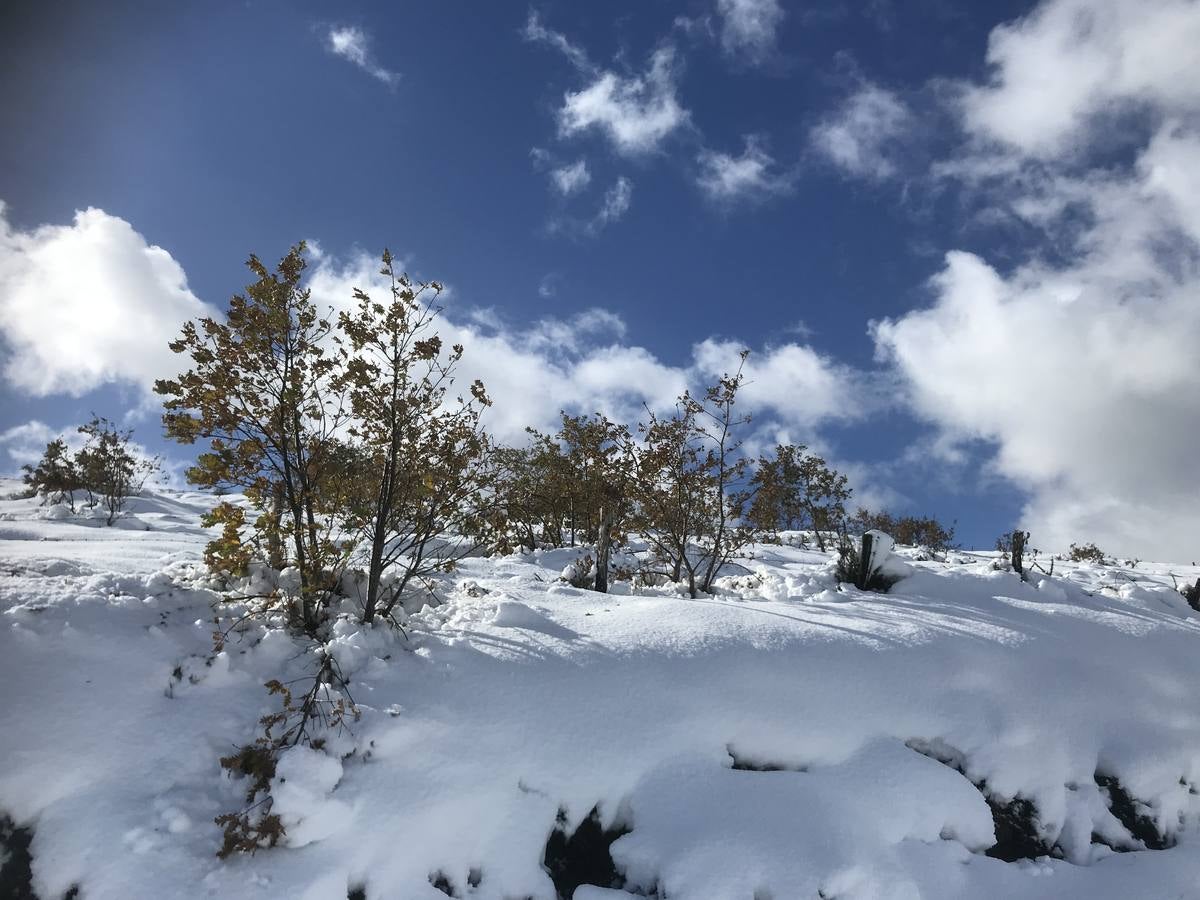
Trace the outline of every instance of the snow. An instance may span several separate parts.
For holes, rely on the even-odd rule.
[[[996,567],[993,553],[951,553],[948,562],[921,561],[902,547],[888,564],[907,575],[885,596],[834,583],[832,553],[763,544],[718,582],[718,594],[690,600],[673,586],[615,585],[609,596],[574,588],[559,577],[585,548],[465,560],[424,608],[411,607],[404,630],[339,619],[327,647],[343,669],[362,717],[320,751],[303,746],[284,753],[271,788],[287,845],[221,862],[216,815],[241,808],[247,784],[224,775],[217,759],[256,737],[258,718],[279,708],[263,682],[299,678],[315,669],[314,646],[261,624],[247,624],[213,654],[215,583],[200,563],[207,532],[198,524],[212,497],[166,491],[138,499],[124,528],[18,500],[0,500],[0,673],[10,704],[0,736],[0,812],[33,829],[33,884],[42,897],[59,897],[77,883],[84,898],[181,897],[342,899],[360,885],[368,898],[445,898],[431,881],[440,872],[461,898],[555,897],[542,855],[561,809],[571,832],[597,807],[603,825],[629,828],[610,848],[626,887],[580,886],[577,900],[608,900],[654,889],[671,898],[1107,898],[1195,896],[1200,874],[1200,618],[1172,588],[1200,577],[1196,567],[1141,563],[1135,568],[1062,563],[1030,584]],[[996,836],[982,785],[998,799],[1026,798],[1038,808],[1040,836],[1064,855],[1009,863],[983,855]],[[1141,846],[1110,809],[1096,772],[1115,776],[1174,847],[1118,853],[1090,839],[1094,833],[1113,846]],[[256,584],[280,577],[260,567]]]

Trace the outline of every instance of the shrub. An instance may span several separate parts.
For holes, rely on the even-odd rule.
[[[887,533],[899,544],[922,548],[931,553],[943,553],[954,547],[954,527],[944,525],[932,516],[912,516],[894,517],[885,511],[875,512],[860,508],[854,517],[854,522],[860,532],[875,529]]]
[[[79,432],[87,437],[86,445],[77,453],[76,462],[80,478],[89,495],[90,503],[102,505],[107,512],[106,524],[111,525],[124,509],[128,498],[141,492],[147,479],[159,469],[159,459],[142,457],[134,451],[132,443],[132,430],[119,430],[107,418],[95,417],[88,423],[78,428]]]
[[[737,394],[744,381],[741,364],[735,374],[725,374],[699,398],[686,391],[679,397],[673,414],[663,418],[651,413],[648,422],[640,425],[641,446],[630,445],[633,472],[631,480],[633,518],[630,526],[645,536],[654,556],[644,575],[666,575],[676,582],[686,579],[690,596],[709,591],[722,567],[757,537],[757,530],[745,517],[751,494],[737,486],[744,484],[749,462],[740,452],[740,432],[750,419],[735,412]]]
[[[808,452],[805,445],[777,445],[774,458],[760,457],[750,484],[754,496],[746,518],[758,528],[776,535],[781,530],[810,529],[814,531],[819,550],[824,551],[827,543],[826,532],[838,532],[846,516],[845,505],[851,495],[847,478],[829,467],[824,459]]]
[[[340,511],[332,499],[345,491],[334,483],[336,467],[331,465],[340,430],[349,417],[331,382],[337,363],[325,347],[334,327],[318,313],[301,281],[306,264],[303,243],[292,248],[272,273],[253,254],[246,265],[258,279],[231,300],[226,320],[206,318],[184,324],[181,336],[169,347],[190,359],[191,367],[177,378],[156,381],[155,391],[165,398],[163,421],[166,435],[186,445],[207,440],[208,448],[186,474],[190,482],[204,488],[242,490],[256,513],[252,523],[257,545],[279,548],[280,562],[296,566],[300,576],[300,598],[295,610],[289,597],[285,602],[298,626],[313,635],[321,624],[338,568],[345,563],[345,548],[333,538]],[[227,530],[220,540],[228,545],[232,536]]]
[[[433,327],[441,309],[434,305],[442,287],[436,282],[423,284],[395,271],[392,255],[384,250],[381,273],[389,280],[390,297],[379,303],[361,290],[355,290],[358,308],[338,315],[338,340],[345,339],[332,382],[346,388],[353,418],[347,430],[351,462],[339,484],[350,485],[354,502],[341,505],[338,518],[348,533],[359,536],[368,551],[367,586],[362,621],[389,616],[412,584],[430,588],[430,577],[451,570],[456,560],[478,547],[487,528],[484,460],[490,448],[480,425],[480,413],[491,403],[478,379],[469,386],[469,398],[447,396],[465,348],[455,344],[447,353]],[[381,584],[385,568],[397,576],[385,592]]]
[[[1068,559],[1075,562],[1091,562],[1099,564],[1106,564],[1106,556],[1104,552],[1093,543],[1090,542],[1082,545],[1071,543],[1068,555]]]
[[[849,583],[862,590],[885,593],[897,582],[897,578],[875,571],[867,573],[865,579],[862,569],[862,554],[859,543],[844,530],[839,537],[837,562],[835,568],[835,576],[839,583]]]
[[[84,489],[78,466],[65,441],[61,439],[55,439],[48,443],[41,459],[35,466],[27,465],[22,467],[24,472],[23,481],[34,495],[41,495],[50,503],[68,502],[73,511],[75,507],[74,498],[75,491]]]
[[[1193,609],[1200,612],[1200,578],[1196,582],[1189,586],[1186,585],[1179,591]]]

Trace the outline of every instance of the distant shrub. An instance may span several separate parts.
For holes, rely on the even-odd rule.
[[[748,521],[766,535],[778,541],[780,530],[812,530],[820,550],[825,552],[830,533],[838,531],[846,517],[846,505],[851,495],[847,477],[828,466],[824,459],[811,453],[805,445],[780,444],[776,447],[774,457],[760,456],[750,483],[754,498],[747,514]]]
[[[106,524],[111,525],[124,509],[128,498],[139,494],[147,479],[159,469],[158,458],[149,459],[135,454],[132,444],[132,430],[119,430],[107,418],[95,417],[88,423],[78,428],[79,432],[87,437],[87,442],[76,456],[75,461],[82,484],[89,493],[89,505],[102,505],[107,511]]]
[[[73,511],[75,507],[74,493],[84,488],[76,461],[63,439],[56,439],[48,443],[41,459],[35,466],[27,465],[23,466],[24,475],[23,479],[32,495],[41,495],[49,502],[54,504],[67,502]]]
[[[95,417],[77,430],[86,437],[86,444],[76,453],[72,453],[63,439],[59,438],[48,443],[42,458],[35,466],[24,465],[24,481],[32,495],[41,495],[50,503],[68,503],[74,512],[76,492],[87,491],[87,507],[103,506],[108,512],[106,524],[111,525],[123,511],[129,497],[137,495],[142,489],[146,480],[160,468],[158,459],[144,457],[134,450],[131,430],[119,430],[107,418]]]
[[[1106,556],[1104,552],[1093,543],[1090,542],[1082,545],[1071,544],[1067,559],[1076,562],[1092,562],[1103,565],[1106,561]]]
[[[854,517],[853,521],[860,531],[879,530],[888,534],[899,544],[922,548],[931,553],[943,553],[954,546],[954,527],[944,525],[932,516],[917,517],[913,516],[894,517],[885,511],[875,512],[860,508]]]
[[[1200,612],[1200,578],[1196,582],[1189,586],[1185,585],[1180,592],[1194,610]]]

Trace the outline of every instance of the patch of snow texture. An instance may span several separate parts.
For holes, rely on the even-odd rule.
[[[616,581],[608,596],[571,587],[557,576],[585,550],[549,550],[467,561],[435,587],[436,601],[410,612],[404,629],[360,626],[353,617],[355,584],[325,646],[344,672],[363,717],[321,747],[290,749],[279,762],[271,793],[287,829],[286,846],[220,862],[217,814],[242,809],[247,783],[224,776],[216,760],[254,738],[260,717],[279,708],[262,683],[312,675],[318,649],[270,624],[246,623],[213,654],[214,608],[229,626],[238,609],[217,605],[219,584],[199,563],[208,533],[198,522],[212,497],[168,491],[139,498],[132,512],[148,530],[107,529],[76,517],[49,520],[34,500],[0,500],[0,675],[16,710],[0,733],[0,813],[33,830],[33,887],[42,896],[59,896],[78,883],[81,896],[342,900],[359,885],[371,900],[441,897],[429,878],[438,871],[471,898],[555,897],[543,853],[561,807],[569,834],[597,807],[603,824],[629,827],[610,851],[630,890],[658,889],[675,900],[764,897],[913,898],[1072,898],[1189,897],[1200,882],[1200,619],[1171,586],[1200,578],[1200,568],[1142,563],[1135,568],[1060,563],[1033,585],[996,566],[997,554],[957,552],[947,561],[921,561],[913,548],[896,547],[885,566],[903,566],[908,576],[884,595],[837,587],[832,553],[762,544],[717,580],[713,595],[690,599],[675,586]],[[996,835],[979,783],[1000,803],[1020,797],[1036,808],[1038,838],[1064,856],[1010,864],[982,855]],[[1171,849],[1116,854],[1105,846],[1137,846],[1096,774],[1115,777]],[[259,566],[239,587],[287,586],[290,575]],[[575,897],[598,900],[630,894],[587,885]],[[959,771],[909,748],[937,748]]]

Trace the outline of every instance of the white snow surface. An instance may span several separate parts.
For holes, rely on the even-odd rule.
[[[165,491],[141,498],[115,528],[26,500],[0,500],[0,671],[6,699],[0,738],[0,812],[33,829],[34,888],[48,899],[79,885],[82,899],[148,897],[341,899],[360,886],[369,898],[445,900],[431,878],[441,872],[462,898],[554,898],[542,854],[560,808],[571,831],[597,806],[603,821],[630,829],[610,849],[626,887],[581,886],[577,900],[605,900],[654,891],[671,900],[826,898],[1183,898],[1200,896],[1200,620],[1171,586],[1200,578],[1197,567],[1142,563],[1133,568],[1062,563],[1029,584],[994,566],[995,554],[950,552],[947,562],[927,562],[900,548],[909,575],[884,596],[836,585],[829,553],[762,544],[710,595],[691,600],[674,588],[616,584],[610,596],[572,588],[558,576],[584,549],[466,560],[425,608],[410,608],[405,629],[359,626],[348,609],[329,641],[362,717],[319,749],[287,750],[272,782],[275,807],[288,829],[285,845],[221,862],[215,815],[240,808],[247,785],[224,775],[217,758],[254,739],[259,717],[278,708],[263,682],[299,678],[315,669],[315,647],[264,624],[247,624],[213,655],[215,583],[202,567],[204,494]],[[983,854],[996,838],[980,782],[999,798],[1025,797],[1037,806],[1042,838],[1064,857],[1007,863]],[[1090,840],[1094,833],[1117,845],[1136,845],[1093,780],[1097,771],[1117,777],[1174,847],[1119,853]],[[958,762],[965,775],[912,747]]]

